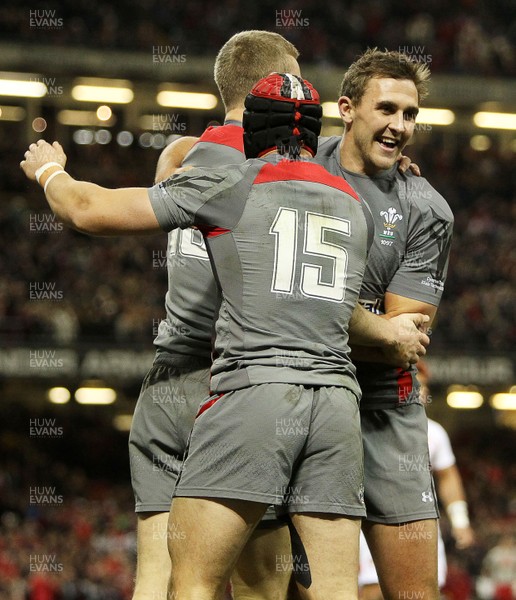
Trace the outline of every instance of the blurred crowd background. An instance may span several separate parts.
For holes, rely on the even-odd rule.
[[[153,45],[179,44],[189,56],[214,57],[221,45],[237,30],[265,28],[280,32],[298,46],[303,64],[346,68],[368,45],[430,56],[433,74],[466,75],[489,77],[516,77],[516,9],[513,0],[462,0],[454,3],[429,0],[422,6],[394,0],[356,0],[322,3],[304,0],[282,4],[268,0],[250,4],[239,0],[167,2],[152,0],[126,1],[119,3],[65,1],[57,3],[6,2],[1,8],[0,33],[2,42],[24,43],[29,54],[38,44],[102,49],[151,51]],[[6,382],[0,379],[0,586],[0,600],[125,600],[131,597],[135,563],[135,523],[127,457],[127,433],[116,432],[98,413],[58,413],[63,433],[58,439],[28,436],[29,419],[56,415],[48,409],[10,402]],[[26,146],[14,125],[6,125],[0,138],[0,240],[0,345],[4,348],[43,343],[51,346],[102,345],[151,349],[157,322],[164,317],[163,302],[166,289],[166,235],[113,239],[91,238],[62,227],[52,216],[38,187],[28,184],[18,166]],[[473,150],[467,134],[434,133],[418,133],[419,140],[405,152],[420,166],[424,176],[444,195],[455,215],[454,239],[446,288],[432,336],[432,353],[446,352],[512,355],[515,347],[516,255],[514,240],[516,201],[515,147],[495,140],[487,150]],[[510,600],[516,598],[516,477],[514,430],[489,423],[484,427],[454,427],[452,441],[466,489],[477,544],[465,553],[455,549],[445,515],[442,524],[448,553],[449,573],[445,594],[447,600]],[[68,145],[69,170],[74,176],[110,187],[151,185],[160,149],[111,145]],[[28,27],[29,10],[56,10],[67,26],[52,31]],[[55,297],[33,301],[29,293],[29,285],[50,284]],[[49,501],[31,502],[31,490],[47,487]],[[289,18],[309,19],[309,27],[284,26]]]
[[[436,73],[444,72],[494,76],[514,76],[516,72],[514,4],[511,0],[464,0],[451,3],[445,0],[427,0],[422,4],[408,4],[402,0],[354,0],[322,3],[311,0],[296,0],[279,4],[276,0],[263,0],[251,3],[240,0],[223,0],[211,4],[201,0],[195,0],[183,3],[154,0],[125,0],[120,4],[98,1],[83,3],[66,0],[59,2],[46,2],[43,7],[27,2],[11,3],[4,9],[0,30],[5,38],[30,44],[49,42],[46,32],[34,32],[28,25],[27,12],[38,8],[57,9],[68,25],[54,34],[50,42],[57,46],[91,46],[93,34],[96,48],[146,50],[153,46],[174,42],[188,48],[192,54],[212,56],[235,31],[246,29],[267,29],[284,27],[289,39],[299,48],[303,62],[347,66],[367,45],[390,48],[424,46],[432,48],[432,70]],[[290,27],[290,18],[307,19],[310,27]]]

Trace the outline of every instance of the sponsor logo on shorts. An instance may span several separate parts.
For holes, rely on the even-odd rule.
[[[432,492],[430,491],[424,491],[426,492],[422,492],[422,502],[429,502],[433,503],[434,501],[434,497]]]
[[[364,487],[365,486],[361,485],[358,492],[359,502],[363,505],[365,505],[364,493],[365,493]]]

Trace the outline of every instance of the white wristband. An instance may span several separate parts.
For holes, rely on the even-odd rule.
[[[470,523],[468,513],[468,509],[466,501],[459,500],[451,503],[447,506],[446,510],[451,524],[454,529],[461,529],[469,527]]]
[[[59,174],[65,173],[67,172],[63,170],[59,170],[52,173],[50,175],[47,179],[44,186],[44,191],[46,194],[47,188],[50,182],[55,176]]]
[[[38,169],[36,170],[35,175],[36,179],[39,185],[41,175],[49,168],[53,166],[56,166],[63,170],[63,165],[60,164],[56,162],[47,162]]]

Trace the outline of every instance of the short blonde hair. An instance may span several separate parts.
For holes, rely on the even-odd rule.
[[[215,61],[214,77],[224,104],[227,111],[243,105],[246,96],[258,80],[273,72],[283,72],[290,71],[291,58],[298,59],[299,53],[295,46],[282,36],[274,32],[254,30],[240,32],[231,37],[220,50]]]
[[[395,51],[381,51],[376,48],[366,50],[349,68],[344,75],[340,90],[340,96],[348,96],[355,104],[359,103],[365,92],[369,80],[373,78],[389,78],[410,80],[415,84],[418,95],[418,101],[422,102],[428,95],[428,87],[430,76],[430,70],[426,64],[414,62],[407,54]]]

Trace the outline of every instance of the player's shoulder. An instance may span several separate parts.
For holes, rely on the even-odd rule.
[[[334,152],[339,145],[341,140],[341,136],[334,136],[322,137],[321,135],[318,139],[318,144],[317,153],[318,157],[329,156]]]
[[[198,139],[197,137],[189,136],[182,136],[184,137],[179,137],[166,146],[160,154],[157,165],[155,180],[159,182],[164,180],[172,175],[176,169],[180,168],[184,159],[195,145]]]
[[[243,141],[243,129],[241,125],[233,124],[226,124],[218,126],[210,126],[201,135],[197,142],[198,144],[205,143],[212,143],[230,147],[243,153],[244,152]]]
[[[211,197],[219,194],[240,183],[245,178],[248,170],[253,167],[251,161],[246,161],[245,163],[206,167],[197,167],[189,166],[181,169],[172,176],[160,184],[163,189],[169,192],[173,189],[191,190],[206,197]]]
[[[271,162],[265,162],[259,171],[255,180],[255,184],[290,181],[303,181],[310,183],[326,186],[343,192],[359,202],[361,201],[359,197],[355,191],[344,178],[333,175],[326,168],[312,160],[292,160],[282,159],[282,160]]]
[[[404,173],[397,173],[398,189],[398,193],[400,201],[408,203],[411,210],[415,210],[426,213],[431,212],[438,220],[453,223],[454,219],[453,213],[447,201],[430,183],[426,178],[414,175],[411,171]]]

